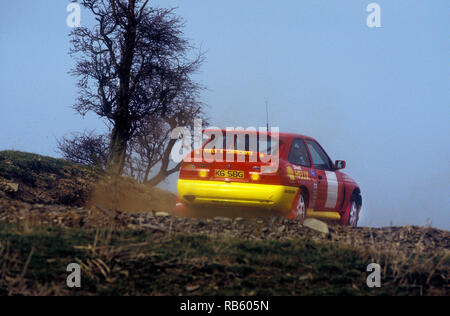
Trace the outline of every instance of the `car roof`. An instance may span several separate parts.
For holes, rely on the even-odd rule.
[[[275,134],[278,134],[280,138],[290,138],[288,139],[296,138],[300,138],[314,140],[315,142],[315,139],[309,136],[301,134],[293,133],[292,133],[279,132]],[[264,131],[258,131],[238,130],[232,130],[234,134],[235,133],[242,133],[249,134],[253,133],[264,134],[270,135],[275,133]],[[204,129],[203,132],[209,132],[207,131],[214,132],[225,132],[228,130],[224,129]]]

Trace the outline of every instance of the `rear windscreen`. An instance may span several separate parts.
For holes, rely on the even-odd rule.
[[[225,137],[225,132],[222,136],[222,140],[221,145],[223,146],[218,146],[217,141],[215,145],[209,148],[224,149],[229,149],[262,152],[260,153],[274,154],[278,151],[279,147],[279,140],[268,136],[261,136],[258,134],[251,135],[247,134],[236,134],[228,135],[229,138]],[[216,135],[212,134],[210,138],[207,142],[208,143],[215,141]]]

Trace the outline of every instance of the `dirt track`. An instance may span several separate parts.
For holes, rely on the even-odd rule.
[[[330,234],[320,233],[303,226],[299,222],[278,217],[264,217],[251,219],[219,217],[204,219],[176,217],[163,212],[137,213],[129,213],[110,210],[100,206],[87,208],[56,205],[33,204],[8,198],[4,194],[0,199],[0,223],[10,223],[46,225],[58,225],[75,228],[84,228],[113,227],[121,229],[144,229],[167,234],[183,233],[196,234],[203,234],[221,237],[231,237],[250,240],[261,239],[267,239],[282,240],[302,237],[317,240],[336,242],[343,242],[354,246],[373,247],[380,249],[393,249],[407,253],[416,251],[430,254],[440,251],[450,251],[450,232],[427,227],[404,226],[400,227],[374,228],[361,227],[357,229],[335,225],[329,227]]]

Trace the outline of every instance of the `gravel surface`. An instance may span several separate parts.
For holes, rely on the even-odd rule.
[[[53,205],[34,204],[12,199],[0,193],[0,223],[36,224],[43,225],[60,225],[73,228],[88,228],[111,227],[118,229],[144,229],[165,234],[205,234],[210,236],[238,238],[250,240],[261,239],[268,239],[281,240],[297,238],[307,238],[318,241],[341,242],[355,246],[372,247],[379,249],[390,249],[405,252],[434,253],[438,251],[450,251],[450,232],[429,227],[404,226],[400,227],[371,228],[365,227],[354,228],[337,225],[329,225],[329,234],[324,234],[303,226],[300,222],[279,217],[243,218],[235,218],[219,217],[203,219],[199,218],[176,217],[164,212],[128,213],[109,210],[99,205],[88,208]]]

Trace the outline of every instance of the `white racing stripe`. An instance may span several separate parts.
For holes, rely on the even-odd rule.
[[[327,180],[327,197],[325,205],[325,208],[333,208],[333,210],[336,206],[337,199],[338,195],[338,183],[337,178],[335,172],[329,171],[325,171]]]

